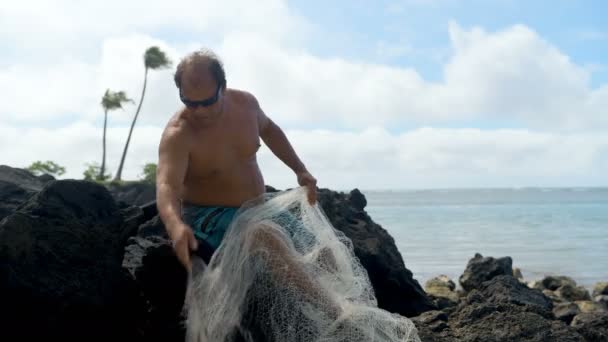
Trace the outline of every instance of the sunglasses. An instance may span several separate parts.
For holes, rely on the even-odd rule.
[[[195,108],[199,106],[204,107],[208,107],[216,103],[218,100],[221,88],[219,84],[216,92],[215,95],[210,98],[203,100],[198,101],[194,101],[190,100],[183,96],[183,95],[180,88],[179,94],[181,100],[187,108]]]

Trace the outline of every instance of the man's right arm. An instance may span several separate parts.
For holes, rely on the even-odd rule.
[[[183,188],[183,182],[187,171],[189,152],[189,145],[186,137],[178,129],[170,127],[163,135],[159,148],[159,162],[157,170],[157,205],[160,217],[173,244],[174,251],[179,261],[190,271],[192,267],[190,256],[190,250],[197,250],[197,242],[191,229],[181,220],[181,211],[180,198]]]
[[[181,217],[181,212],[180,197],[183,187],[183,183],[187,169],[189,149],[183,135],[178,128],[170,127],[163,134],[159,147],[159,159],[156,182],[157,188],[157,205],[160,217],[164,224],[171,239],[174,240],[175,236],[175,229],[183,224]]]

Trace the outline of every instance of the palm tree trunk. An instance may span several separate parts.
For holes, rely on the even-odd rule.
[[[102,162],[100,170],[99,177],[98,175],[99,180],[104,180],[105,167],[106,157],[106,136],[107,118],[107,114],[108,110],[106,108],[104,115],[103,139],[103,147]]]
[[[144,82],[141,96],[140,101],[133,120],[130,129],[121,159],[118,170],[114,179],[114,181],[120,181],[126,155],[134,127],[138,117],[141,107],[145,93],[147,80],[148,69],[146,66],[145,71]]]

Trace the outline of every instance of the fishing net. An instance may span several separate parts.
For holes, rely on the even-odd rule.
[[[236,214],[221,244],[207,265],[200,258],[194,257],[192,271],[189,277],[184,309],[188,342],[253,341],[328,341],[420,341],[414,324],[407,318],[378,308],[374,292],[366,271],[355,256],[351,240],[333,227],[318,204],[311,206],[307,200],[305,187],[300,187],[287,191],[265,194],[244,204]]]

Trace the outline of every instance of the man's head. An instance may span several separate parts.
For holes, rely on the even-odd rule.
[[[226,86],[226,79],[223,64],[215,54],[209,50],[201,50],[192,53],[183,58],[178,65],[174,76],[174,80],[179,92],[180,98],[187,108],[198,114],[204,115],[209,114],[219,114],[223,105],[223,97]]]

